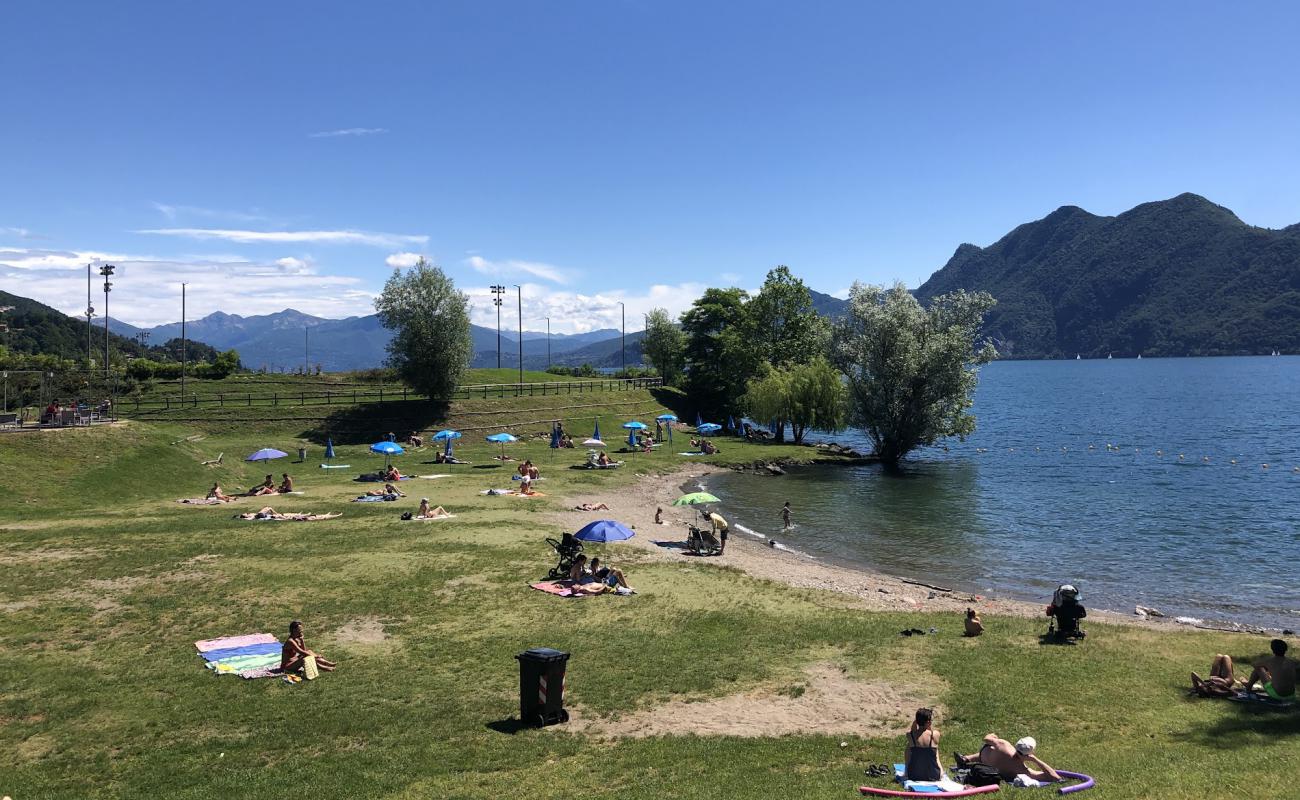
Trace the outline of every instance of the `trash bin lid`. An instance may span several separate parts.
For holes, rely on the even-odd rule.
[[[516,656],[516,659],[523,661],[546,662],[566,660],[570,657],[569,653],[551,648],[541,647],[536,648],[532,648]]]

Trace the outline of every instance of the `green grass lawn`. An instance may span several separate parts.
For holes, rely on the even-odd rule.
[[[414,502],[349,505],[355,472],[323,470],[282,460],[264,468],[237,459],[264,445],[293,451],[302,427],[294,422],[247,427],[216,419],[0,436],[0,767],[0,794],[29,798],[226,798],[292,796],[379,798],[855,798],[865,764],[900,760],[903,730],[891,735],[794,735],[760,738],[670,735],[636,739],[598,738],[561,729],[514,731],[505,721],[517,713],[517,652],[538,644],[570,650],[568,701],[583,713],[613,720],[680,698],[697,700],[796,685],[806,665],[829,661],[855,677],[910,686],[939,708],[944,750],[974,750],[984,732],[1036,736],[1048,762],[1098,777],[1097,798],[1281,798],[1295,792],[1300,716],[1184,697],[1188,670],[1205,668],[1216,651],[1245,660],[1267,647],[1260,638],[1196,631],[1165,632],[1094,624],[1081,647],[1042,647],[1040,621],[986,617],[989,633],[977,640],[963,640],[952,616],[861,612],[833,593],[790,589],[708,563],[624,559],[639,595],[566,602],[528,589],[554,561],[543,539],[560,533],[549,512],[594,486],[632,486],[639,473],[668,469],[680,460],[666,452],[637,457],[627,469],[597,474],[553,468],[543,439],[511,447],[545,467],[547,500],[481,497],[479,489],[508,483],[508,469],[489,468],[492,446],[468,435],[457,452],[476,464],[437,469],[454,477],[406,485],[458,514],[452,521],[402,524],[396,516]],[[308,643],[343,662],[338,673],[298,686],[209,675],[193,652],[196,639],[260,630],[279,635],[294,617],[306,622]],[[340,520],[316,523],[250,523],[230,519],[237,507],[179,507],[173,499],[202,494],[213,479],[229,489],[251,485],[269,469],[293,472],[306,495],[273,499],[278,510],[345,511]],[[815,455],[808,447],[746,445],[725,439],[718,461]],[[359,444],[340,446],[339,460],[369,469],[380,462]],[[940,636],[903,638],[897,630],[932,625]],[[408,471],[429,471],[418,452],[398,462]],[[346,632],[381,627],[387,638],[372,641]],[[219,469],[199,465],[221,450],[228,458]],[[523,397],[508,413],[528,413]],[[581,456],[561,451],[557,466]]]

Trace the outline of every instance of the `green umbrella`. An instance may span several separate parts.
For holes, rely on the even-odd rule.
[[[707,492],[696,492],[684,495],[675,500],[672,505],[677,506],[693,505],[700,504],[721,502],[719,498]]]

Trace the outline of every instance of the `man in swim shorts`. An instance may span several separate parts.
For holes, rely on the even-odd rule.
[[[955,753],[957,764],[963,767],[975,763],[979,763],[996,769],[1004,781],[1011,782],[1018,775],[1024,775],[1039,782],[1054,782],[1062,780],[1060,774],[1035,755],[1036,741],[1031,737],[1023,737],[1014,744],[991,733],[985,736],[980,752],[967,756]],[[1031,768],[1031,764],[1040,768],[1041,771]]]
[[[1297,662],[1285,656],[1289,645],[1283,640],[1274,638],[1270,644],[1272,655],[1255,663],[1253,671],[1247,681],[1247,686],[1254,688],[1258,683],[1263,693],[1274,700],[1295,701],[1296,674]]]

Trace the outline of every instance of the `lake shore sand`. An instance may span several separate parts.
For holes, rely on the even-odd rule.
[[[630,560],[643,562],[685,560],[738,569],[755,578],[782,583],[796,588],[834,592],[844,596],[852,606],[878,611],[916,611],[964,613],[967,607],[975,607],[981,615],[1005,615],[1042,619],[1045,631],[1048,621],[1044,613],[1049,597],[1038,603],[976,594],[957,589],[947,590],[872,570],[832,564],[789,549],[774,548],[761,538],[732,529],[724,556],[696,557],[681,549],[661,546],[654,542],[684,542],[687,522],[699,520],[696,507],[673,507],[671,502],[683,493],[683,485],[692,484],[707,475],[731,471],[724,467],[695,463],[664,473],[642,475],[634,486],[611,487],[608,491],[576,493],[565,499],[566,510],[558,514],[559,522],[572,532],[593,519],[614,518],[634,528],[638,535],[623,544],[636,551],[635,557],[622,556],[620,563]],[[1167,618],[1145,619],[1130,613],[1089,608],[1089,619],[1102,622],[1146,626],[1167,630],[1189,630],[1191,626],[1180,625]],[[584,503],[609,505],[610,512],[578,512],[571,509]],[[663,508],[664,525],[654,524],[656,508]],[[755,480],[781,481],[780,477],[753,476]],[[629,570],[628,582],[635,587],[635,568]]]

